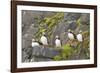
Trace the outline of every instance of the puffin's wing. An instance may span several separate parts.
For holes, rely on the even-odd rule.
[[[62,47],[62,41],[59,37],[60,44]]]
[[[47,44],[49,44],[48,37],[47,39]]]
[[[45,41],[48,46],[48,40],[45,36]]]
[[[42,42],[38,41],[39,44],[42,45],[43,45]]]
[[[74,35],[74,39],[77,39],[77,37],[75,33],[71,33]]]
[[[60,40],[61,44],[62,47],[62,40]]]

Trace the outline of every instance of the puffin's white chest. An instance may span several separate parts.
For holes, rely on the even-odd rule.
[[[32,42],[32,47],[39,46],[39,43],[37,42]]]
[[[42,36],[40,40],[43,45],[48,45],[47,38],[44,36]]]
[[[55,42],[56,47],[61,47],[61,41],[58,39],[56,39]]]
[[[72,33],[68,33],[68,37],[71,41],[72,40],[74,39],[74,35]]]
[[[82,42],[83,40],[82,34],[78,34],[77,37],[78,41]]]

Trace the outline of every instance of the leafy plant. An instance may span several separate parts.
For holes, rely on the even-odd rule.
[[[51,37],[53,28],[57,25],[63,20],[64,14],[63,12],[58,12],[54,15],[49,17],[46,17],[41,21],[38,32],[36,32],[35,37],[39,39],[42,33],[45,32],[46,32],[49,38]]]
[[[81,25],[80,20],[82,19],[79,18],[76,22],[79,27]]]
[[[62,56],[65,60],[66,59],[71,56],[74,50],[74,48],[73,48],[68,44],[64,45],[61,47],[63,48],[62,52]]]
[[[68,44],[66,44],[62,46],[62,50],[60,55],[54,57],[54,60],[56,61],[63,60],[67,60],[70,56],[71,58],[72,53],[73,55],[74,49],[75,48],[73,48]]]
[[[63,59],[62,58],[60,55],[58,55],[53,58],[55,61],[59,61]]]

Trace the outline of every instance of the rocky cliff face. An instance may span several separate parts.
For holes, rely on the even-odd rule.
[[[52,34],[53,35],[50,39],[50,40],[49,40],[52,46],[54,43],[54,41],[51,41],[54,40],[55,36],[55,35],[59,35],[61,38],[63,43],[65,43],[67,39],[67,33],[68,29],[72,29],[76,33],[80,30],[86,31],[89,30],[89,23],[90,25],[89,20],[89,14],[81,13],[64,13],[64,15],[60,22],[55,26],[54,27],[51,31],[53,31]],[[55,12],[50,12],[34,11],[22,11],[22,34],[23,44],[23,48],[25,48],[29,47],[30,43],[31,43],[31,39],[34,37],[35,37],[36,32],[38,32],[40,24],[39,22],[41,21],[46,17],[50,17],[55,15],[57,13]],[[45,25],[44,27],[46,27]]]
[[[80,13],[64,12],[66,13],[60,12],[51,12],[43,11],[45,12],[41,11],[29,11],[23,10],[22,13],[22,48],[25,48],[26,49],[30,47],[31,46],[31,42],[32,38],[34,38],[38,40],[39,42],[40,38],[41,35],[43,31],[44,32],[45,32],[48,39],[49,43],[50,46],[55,47],[54,40],[55,40],[55,36],[58,35],[60,38],[62,42],[62,44],[66,44],[68,41],[68,35],[67,37],[68,29],[69,29],[73,30],[75,34],[78,34],[80,29],[81,31],[82,29],[83,34],[84,32],[88,32],[89,34],[90,27],[89,29],[90,21],[90,15],[87,13]],[[88,41],[89,39],[89,35],[85,38],[87,38]],[[23,54],[25,54],[24,52]]]
[[[59,55],[60,54],[60,50],[58,50],[51,48],[47,48],[49,47],[44,48],[40,46],[41,47],[36,46],[34,47],[32,49],[32,47],[25,49],[23,49],[23,52],[22,56],[23,54],[22,59],[23,57],[22,62],[32,62],[37,61],[35,62],[44,61],[52,61],[54,56]]]

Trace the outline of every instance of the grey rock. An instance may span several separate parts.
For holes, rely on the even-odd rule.
[[[33,57],[31,62],[39,62],[44,61],[42,62],[47,61],[52,61],[54,60],[49,58],[43,57],[34,57],[36,56]]]
[[[55,56],[60,54],[60,52],[59,51],[52,48],[43,48],[39,47],[36,47],[32,48],[32,55],[45,57],[52,58]]]
[[[53,57],[60,54],[60,51],[58,50],[56,50],[52,48],[44,48],[36,46],[37,47],[29,48],[22,50],[22,62],[25,62],[30,61],[28,62],[35,61],[46,61],[53,60]]]
[[[77,26],[76,22],[73,22],[69,24],[69,29],[74,30],[78,27]]]
[[[87,14],[83,13],[85,14],[81,14],[80,20],[81,24],[85,25],[89,25],[90,23],[90,14],[86,13]]]

